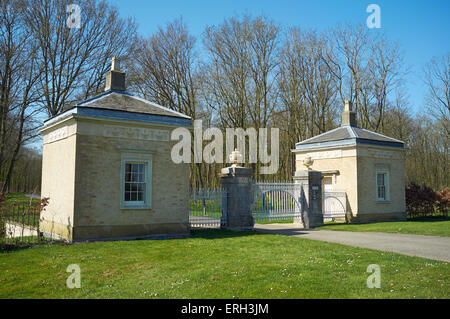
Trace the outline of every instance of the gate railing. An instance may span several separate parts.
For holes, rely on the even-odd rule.
[[[325,221],[345,218],[346,214],[346,192],[342,191],[324,191],[323,194],[323,216]]]
[[[196,189],[191,189],[190,194],[189,219],[190,226],[195,228],[199,227],[214,228],[218,228],[226,222],[226,215],[222,213],[226,210],[226,189],[222,188],[198,188]]]
[[[0,207],[0,246],[9,244],[30,243],[38,243],[41,239],[39,230],[40,214],[40,207],[23,204],[14,204],[10,205],[7,205]]]
[[[274,222],[301,222],[301,207],[299,201],[301,190],[301,185],[293,183],[254,183],[254,201],[252,207],[252,213],[255,223]]]

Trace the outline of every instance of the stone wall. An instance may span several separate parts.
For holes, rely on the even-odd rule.
[[[41,196],[50,198],[49,203],[42,215],[41,230],[47,233],[52,233],[65,238],[72,239],[72,229],[74,222],[74,199],[75,177],[76,127],[75,119],[53,127],[47,131],[44,136],[42,164],[42,173]]]
[[[357,171],[356,147],[341,149],[327,151],[305,151],[296,153],[296,171],[300,171],[306,169],[302,162],[308,153],[314,161],[310,169],[323,172],[338,170],[339,174],[333,176],[333,190],[345,191],[347,195],[347,215],[355,215],[358,211],[358,197],[356,190],[358,186]]]
[[[333,178],[333,190],[341,190],[346,192],[347,198],[347,216],[353,222],[361,222],[391,220],[406,220],[405,193],[405,183],[404,150],[399,148],[376,146],[367,146],[359,145],[351,147],[344,147],[337,149],[296,152],[296,170],[304,170],[303,160],[308,155],[314,160],[311,169],[323,172],[336,170],[340,173],[336,175],[330,173]],[[387,168],[389,172],[390,192],[390,200],[386,202],[376,202],[376,168]]]
[[[354,222],[360,222],[390,220],[406,220],[405,192],[405,181],[404,150],[392,148],[388,151],[386,148],[360,147],[358,150],[358,202],[359,206],[358,215]],[[376,173],[377,169],[386,169],[389,173],[389,200],[385,202],[376,201]]]
[[[61,180],[60,190],[56,192],[52,177],[57,176],[59,172],[54,168],[55,160],[50,161],[46,158],[59,158],[66,150],[58,147],[51,149],[46,146],[45,152],[43,184],[50,185],[42,188],[52,197],[57,198],[57,202],[65,202],[59,198],[61,193],[73,194],[70,202],[73,207],[73,235],[70,239],[76,240],[175,234],[185,234],[189,232],[188,214],[189,196],[189,164],[173,164],[170,155],[173,142],[168,140],[172,128],[146,124],[112,122],[100,120],[77,119],[76,132],[76,163],[72,173],[76,178],[69,179],[66,175],[57,177]],[[121,157],[124,151],[139,154],[150,154],[152,159],[152,209],[121,209]],[[57,209],[61,206],[52,206],[50,210],[58,216],[65,216],[67,210]],[[63,156],[74,159],[75,147],[72,151]]]

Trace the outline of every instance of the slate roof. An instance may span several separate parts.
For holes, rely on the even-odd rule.
[[[146,100],[124,91],[117,91],[111,90],[87,100],[80,102],[76,106],[88,107],[121,111],[168,116],[190,119],[190,117],[184,114],[175,111],[168,108]]]
[[[44,121],[43,129],[71,116],[82,116],[97,117],[115,119],[139,121],[182,126],[191,126],[191,118],[186,115],[146,100],[125,91],[120,91],[110,90],[90,99],[80,102],[65,110],[60,114],[52,117]]]
[[[345,125],[313,137],[300,142],[296,144],[296,149],[309,149],[324,146],[322,147],[337,145],[357,143],[362,144],[382,145],[386,146],[399,147],[403,148],[404,144],[402,141],[371,131],[354,126]]]

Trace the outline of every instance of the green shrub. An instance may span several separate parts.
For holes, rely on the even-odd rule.
[[[407,187],[405,192],[406,198],[406,208],[408,217],[429,216],[434,216],[439,215],[448,216],[448,212],[450,205],[450,188],[445,188],[441,191],[435,191],[429,187],[425,186],[426,185],[421,186],[414,183]]]

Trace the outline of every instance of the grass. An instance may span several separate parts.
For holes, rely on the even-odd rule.
[[[5,197],[5,202],[4,200],[3,205],[7,206],[15,204],[25,205],[29,205],[30,201],[30,198],[26,196],[22,193],[7,193]],[[40,201],[40,199],[34,198],[32,200],[32,205],[34,206],[38,206]]]
[[[192,238],[169,240],[149,240],[81,243],[69,245],[42,245],[0,254],[0,298],[448,298],[450,294],[450,268],[448,263],[384,252],[279,235],[259,234],[252,232],[233,232],[221,230],[199,230],[193,232]],[[369,275],[366,271],[369,264],[378,264],[381,268],[381,289],[367,289],[366,280]],[[65,271],[70,264],[78,264],[81,269],[81,289],[68,289],[65,282],[70,274]]]
[[[324,230],[349,231],[364,232],[375,232],[396,233],[409,234],[426,235],[450,237],[450,219],[443,217],[424,217],[420,218],[415,218],[407,221],[393,222],[383,222],[363,224],[328,223],[323,226],[317,227],[317,229]]]

